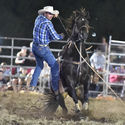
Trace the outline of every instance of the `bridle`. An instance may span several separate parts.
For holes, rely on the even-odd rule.
[[[75,20],[74,27],[73,25],[73,29],[70,39],[71,41],[76,29],[78,29],[78,34],[77,32],[78,36],[78,39],[75,40],[76,42],[84,40],[83,37],[83,33],[82,35],[83,30],[81,29],[86,28],[86,32],[88,33],[88,28],[87,24],[83,25],[79,28],[78,28],[77,24],[77,20],[78,20],[80,16],[78,16]],[[84,19],[85,21],[87,20],[85,19]]]

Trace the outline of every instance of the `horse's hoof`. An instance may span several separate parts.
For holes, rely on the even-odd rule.
[[[80,110],[77,110],[74,112],[79,113],[80,113]]]
[[[86,103],[83,103],[83,108],[84,110],[88,110],[89,105],[88,102],[84,102]]]

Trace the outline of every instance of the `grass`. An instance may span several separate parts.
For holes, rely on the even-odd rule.
[[[125,124],[125,105],[124,105],[117,100],[113,100],[111,101],[105,100],[89,99],[89,109],[86,113],[85,111],[81,111],[81,113],[77,114],[74,111],[74,104],[71,98],[69,97],[65,98],[67,108],[68,107],[69,112],[67,116],[62,115],[62,111],[60,107],[57,110],[55,114],[50,118],[43,117],[42,111],[43,107],[43,100],[44,96],[40,94],[34,93],[18,93],[8,92],[2,93],[1,91],[0,96],[0,125],[51,125],[99,125],[103,124],[104,125],[121,125]]]

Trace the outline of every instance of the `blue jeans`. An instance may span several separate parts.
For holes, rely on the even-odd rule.
[[[53,91],[57,91],[59,88],[59,65],[54,56],[50,50],[51,49],[47,46],[48,47],[42,47],[38,45],[34,45],[33,43],[32,51],[35,57],[36,61],[36,67],[34,71],[34,73],[32,77],[32,79],[30,85],[32,86],[36,86],[37,84],[38,78],[40,75],[41,71],[43,68],[43,61],[46,61],[50,67],[51,69],[51,75],[52,79],[51,86],[53,90]]]

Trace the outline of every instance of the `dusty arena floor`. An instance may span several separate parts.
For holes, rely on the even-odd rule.
[[[107,125],[124,125],[125,123],[125,104],[121,103],[119,100],[107,98],[90,99],[89,104],[89,110],[87,111],[81,111],[80,113],[76,114],[74,110],[74,104],[71,98],[69,96],[65,99],[68,110],[69,111],[67,116],[63,116],[61,108],[59,107],[56,112],[52,117],[43,117],[42,113],[43,103],[43,96],[44,95],[33,92],[22,92],[18,93],[8,92],[1,92],[0,95],[0,125],[102,125],[100,124]]]

